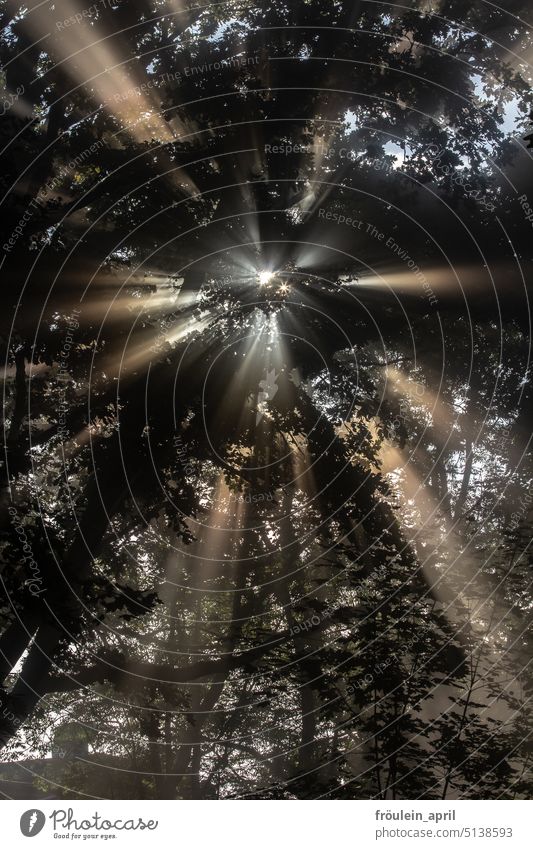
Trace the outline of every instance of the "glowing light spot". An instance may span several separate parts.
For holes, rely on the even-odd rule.
[[[259,282],[261,286],[268,285],[274,276],[273,272],[266,270],[262,270],[259,275]]]

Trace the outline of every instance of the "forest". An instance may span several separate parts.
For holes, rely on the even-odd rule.
[[[487,0],[407,0],[403,5],[377,0],[193,0],[0,0],[0,274],[3,417],[0,525],[0,798],[14,798],[17,781],[33,799],[526,799],[532,792],[530,723],[533,500],[533,390],[530,361],[533,240],[533,13],[526,0],[508,0],[504,8]]]

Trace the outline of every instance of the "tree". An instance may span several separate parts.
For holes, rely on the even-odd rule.
[[[519,144],[506,130],[510,102],[525,126],[529,92],[526,76],[507,61],[519,41],[509,21],[522,10],[518,2],[505,12],[446,1],[438,12],[312,1],[260,9],[231,2],[214,10],[171,14],[160,3],[105,3],[63,29],[70,10],[8,7],[1,47],[9,92],[21,80],[20,110],[6,113],[4,262],[9,318],[5,333],[7,405],[4,504],[1,739],[9,758],[26,740],[32,751],[45,749],[52,716],[96,726],[91,770],[76,765],[66,779],[78,793],[97,782],[98,758],[120,757],[139,778],[126,791],[141,798],[301,797],[436,798],[467,793],[526,793],[528,757],[524,711],[530,685],[524,667],[530,506],[515,508],[531,478],[527,322],[515,259],[529,265],[528,232],[510,175],[523,166]],[[507,276],[505,298],[492,286],[494,269]],[[479,637],[484,618],[497,625]],[[520,681],[510,694],[506,678]]]

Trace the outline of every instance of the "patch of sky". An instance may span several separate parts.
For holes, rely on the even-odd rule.
[[[356,114],[351,110],[347,110],[344,115],[344,119],[345,127],[344,132],[346,135],[356,130],[358,126],[358,120]]]
[[[517,135],[517,119],[521,118],[520,103],[519,98],[514,95],[510,89],[503,88],[491,90],[496,85],[493,79],[489,80],[478,74],[472,74],[472,82],[474,86],[474,93],[476,98],[481,102],[485,102],[489,99],[497,99],[498,109],[503,119],[501,126],[502,131],[507,135]]]
[[[402,148],[395,142],[390,141],[385,144],[384,148],[386,155],[394,157],[394,161],[392,164],[392,168],[400,168],[403,163],[404,159],[404,152]]]

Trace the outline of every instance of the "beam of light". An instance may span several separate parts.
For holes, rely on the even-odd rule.
[[[411,407],[421,409],[424,415],[427,427],[431,427],[440,444],[445,442],[448,434],[452,433],[454,414],[437,393],[430,389],[426,381],[417,381],[395,366],[387,366],[386,379],[392,384],[392,388],[409,400]]]
[[[456,264],[452,267],[444,264],[425,267],[417,262],[416,250],[407,258],[416,264],[411,270],[405,263],[374,262],[371,271],[362,273],[356,285],[361,288],[381,289],[385,288],[429,297],[432,292],[436,295],[462,297],[467,292],[469,297],[490,295],[494,290],[493,280],[500,276],[506,278],[506,286],[518,289],[520,285],[519,274],[509,261],[491,263],[490,268],[481,264],[475,265]],[[370,247],[367,241],[365,251]]]
[[[167,121],[160,114],[161,89],[138,63],[132,68],[131,54],[123,37],[114,35],[97,22],[88,20],[83,14],[84,6],[79,2],[70,1],[60,12],[66,18],[78,15],[80,20],[62,33],[58,29],[50,36],[50,9],[44,4],[35,0],[28,4],[29,11],[22,20],[22,27],[33,41],[43,40],[43,46],[56,64],[70,79],[73,87],[81,87],[97,108],[102,106],[139,145],[154,140],[170,144],[196,128],[184,124],[175,116]],[[198,193],[198,188],[182,168],[177,168],[164,151],[159,151],[158,166],[162,172],[170,171],[165,179],[176,188],[191,196]],[[9,2],[14,12],[16,3]]]
[[[446,608],[445,616],[454,628],[461,620],[461,613],[457,608],[457,600],[467,596],[469,587],[478,587],[480,579],[478,565],[469,548],[461,544],[460,536],[455,532],[451,519],[443,512],[442,505],[432,491],[427,481],[421,478],[416,467],[427,468],[427,457],[422,456],[423,448],[401,449],[387,439],[380,440],[377,422],[371,419],[366,423],[374,440],[379,446],[375,471],[387,480],[393,493],[400,495],[402,502],[398,510],[398,517],[404,537],[414,550],[426,581],[436,599]],[[405,386],[411,400],[418,404],[423,403],[416,393],[415,385],[399,373],[398,382]],[[453,592],[448,588],[446,574],[448,570],[454,583],[459,582],[459,589]],[[345,438],[346,428],[341,428],[337,431],[341,439]],[[488,595],[491,589],[485,580],[485,587]],[[473,612],[474,617],[480,613]]]
[[[170,280],[176,287],[181,278],[172,276],[169,272],[153,270],[145,272],[137,270],[130,270],[129,266],[120,266],[111,264],[103,266],[89,279],[91,288],[102,285],[112,285],[119,289],[125,288],[170,285]],[[68,274],[64,273],[62,277],[77,286],[86,287],[88,282],[86,269],[80,268],[76,270],[68,269]]]
[[[131,326],[134,321],[151,320],[149,321],[164,320],[170,329],[169,316],[176,314],[177,320],[178,300],[176,291],[168,287],[162,289],[143,296],[136,296],[127,291],[123,294],[108,285],[108,291],[103,287],[99,289],[98,294],[84,300],[82,313],[79,320],[80,326],[85,329],[90,323],[96,323],[107,326],[119,324]],[[192,306],[195,302],[195,294],[188,294],[179,300],[179,310]],[[106,344],[113,345],[113,339],[106,339]],[[101,335],[106,336],[104,327]]]
[[[223,473],[219,472],[212,494],[206,493],[203,506],[205,511],[197,518],[188,517],[187,522],[197,540],[195,547],[194,554],[202,563],[200,574],[201,581],[196,584],[201,588],[202,584],[208,586],[219,581],[221,577],[228,577],[220,570],[224,561],[231,560],[235,540],[239,534],[239,527],[241,518],[246,505],[230,498],[231,494]]]
[[[332,169],[328,167],[327,161],[329,153],[333,148],[341,123],[337,119],[337,104],[330,104],[326,109],[326,113],[311,119],[310,123],[311,127],[317,119],[321,122],[322,129],[318,133],[308,129],[304,132],[305,140],[302,145],[311,155],[303,154],[303,159],[311,161],[310,173],[306,175],[305,180],[299,181],[302,186],[303,191],[299,191],[300,196],[287,210],[288,217],[297,224],[309,219],[326,200],[329,195],[340,181],[337,174],[334,179]],[[330,180],[333,185],[324,185]],[[294,143],[302,143],[298,138]],[[342,170],[347,170],[347,163]]]
[[[212,322],[212,315],[197,318],[177,316],[171,320],[163,320],[162,325],[151,328],[148,335],[140,342],[133,341],[124,353],[124,340],[119,338],[120,350],[112,350],[106,351],[98,366],[99,371],[103,371],[108,379],[120,376],[122,379],[155,361],[162,356],[166,346],[178,344],[193,334],[202,334]]]
[[[422,446],[400,449],[385,439],[380,448],[378,470],[392,482],[392,488],[402,494],[404,503],[400,510],[400,520],[404,534],[416,551],[418,560],[428,583],[433,589],[435,598],[449,607],[445,614],[454,627],[461,617],[455,615],[457,608],[456,598],[466,600],[471,616],[471,623],[474,631],[478,619],[483,617],[484,603],[479,601],[479,587],[481,582],[484,597],[490,595],[490,587],[485,579],[481,578],[474,548],[468,546],[461,538],[454,521],[443,508],[443,505],[433,493],[428,483],[419,476],[416,467],[428,468],[427,455]],[[437,394],[424,385],[411,379],[400,369],[388,366],[387,377],[409,402],[414,411],[418,407],[426,416],[438,443],[442,445],[453,430],[454,410],[447,407]],[[454,582],[459,581],[459,590],[453,595],[446,588],[446,573],[448,567]],[[442,571],[431,566],[431,560],[442,567]],[[462,410],[461,418],[470,416]]]
[[[398,515],[404,536],[414,549],[423,574],[435,597],[445,608],[445,614],[449,622],[456,628],[461,620],[461,614],[457,615],[457,600],[473,596],[480,583],[479,569],[471,550],[462,545],[459,537],[454,530],[450,519],[444,514],[437,498],[431,491],[427,482],[423,481],[415,469],[413,459],[408,449],[401,449],[385,441],[380,450],[380,471],[389,481],[393,489],[402,494],[404,503],[400,508]],[[447,570],[455,586],[452,591],[447,584]],[[473,618],[478,617],[483,606],[482,602],[477,610],[472,612]],[[485,578],[484,586],[488,598],[490,594],[490,586]]]
[[[325,270],[329,268],[337,269],[339,264],[339,252],[331,243],[326,243],[324,229],[320,230],[318,229],[310,234],[308,244],[299,244],[295,246],[294,265],[303,272],[317,273],[317,269]],[[342,250],[340,254],[343,259],[348,256],[353,261],[352,253],[357,257],[360,253],[360,248],[354,249],[352,244],[349,254],[343,254]]]
[[[269,373],[278,377],[286,363],[286,356],[275,313],[266,315],[261,309],[255,309],[249,321],[247,336],[238,343],[238,348],[235,352],[235,367],[231,378],[226,387],[226,391],[218,406],[217,411],[222,420],[228,419],[233,420],[235,437],[227,451],[231,464],[244,470],[249,463],[253,452],[249,445],[243,445],[241,434],[246,434],[247,440],[257,424],[257,415],[260,411],[261,441],[267,446],[265,458],[261,461],[267,466],[269,462],[268,454],[279,435],[275,427],[273,417],[264,396],[262,382],[268,379]],[[241,399],[239,409],[235,409],[235,398]]]
[[[239,565],[238,561],[243,559],[242,549],[246,547],[245,537],[247,524],[255,524],[254,518],[249,516],[251,509],[251,504],[243,498],[237,498],[231,491],[222,472],[217,472],[214,485],[209,484],[202,493],[200,499],[202,510],[197,517],[188,516],[185,522],[196,540],[182,552],[175,546],[179,558],[190,566],[191,575],[187,584],[187,591],[200,591],[205,590],[230,593],[230,600],[237,585],[236,572]]]
[[[130,57],[121,38],[107,38],[114,34],[105,30],[101,23],[90,21],[83,15],[84,5],[72,0],[59,11],[65,18],[78,15],[80,20],[66,30],[62,36],[58,29],[42,44],[54,60],[71,79],[74,85],[82,85],[87,93],[97,104],[101,104],[125,126],[132,125],[131,135],[140,143],[155,138],[164,141],[173,141],[175,137],[168,125],[156,112],[154,96],[146,94],[139,86],[150,81],[135,74],[128,76],[122,64]],[[48,7],[39,2],[28,3],[29,11],[22,21],[23,28],[35,39],[43,38],[50,29],[50,13]],[[17,4],[9,3],[13,8]]]
[[[292,450],[291,463],[293,471],[293,484],[305,495],[301,506],[297,508],[293,508],[293,512],[297,514],[303,511],[304,515],[312,505],[318,493],[315,476],[313,470],[313,459],[309,453],[307,438],[300,434],[283,434],[288,445]]]

